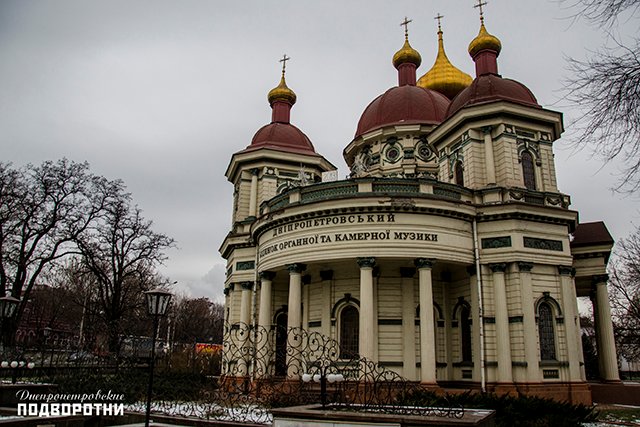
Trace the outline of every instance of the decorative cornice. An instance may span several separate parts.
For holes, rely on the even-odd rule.
[[[571,275],[573,271],[573,267],[569,266],[558,265],[557,267],[559,275],[565,276],[566,275]]]
[[[274,278],[276,274],[276,272],[270,271],[261,271],[259,274],[260,279],[268,281],[272,281]]]
[[[362,268],[373,268],[375,265],[375,261],[376,263],[375,257],[358,257],[357,260],[358,265]]]
[[[419,269],[431,269],[435,263],[436,261],[435,259],[421,258],[416,258],[414,261],[414,265]]]
[[[521,261],[517,263],[517,267],[518,266],[520,272],[531,272],[531,271],[533,267],[533,263],[529,262]]]
[[[294,274],[295,273],[299,274],[303,271],[306,270],[306,264],[298,263],[294,263],[292,264],[287,264],[286,267],[290,274]]]
[[[489,264],[489,267],[493,273],[503,273],[506,271],[507,267],[507,263],[491,263],[493,264]]]

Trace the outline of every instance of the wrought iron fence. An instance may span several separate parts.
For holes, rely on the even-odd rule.
[[[272,420],[270,408],[320,403],[325,409],[460,418],[465,414],[463,408],[450,404],[428,407],[414,406],[412,398],[423,390],[419,383],[407,380],[395,372],[364,358],[341,349],[338,342],[319,333],[299,328],[286,330],[241,324],[225,325],[224,342],[222,354],[194,355],[187,364],[179,363],[176,354],[156,365],[152,412],[168,415],[269,424]],[[21,368],[20,379],[38,382],[52,382],[58,384],[60,393],[79,393],[111,390],[124,396],[129,409],[143,412],[148,369],[146,364],[118,361],[107,359],[98,360],[90,359],[84,364],[76,366],[65,365],[28,369],[26,364]],[[6,378],[10,371],[0,368],[0,375]],[[221,375],[214,375],[220,369]]]

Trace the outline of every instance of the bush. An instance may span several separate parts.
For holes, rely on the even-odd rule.
[[[462,394],[439,396],[432,392],[421,390],[417,390],[403,397],[401,404],[405,405],[428,406],[460,406],[464,408],[491,409],[496,411],[496,427],[579,427],[584,422],[595,421],[598,415],[593,406],[563,402],[558,402],[553,400],[531,396],[499,396],[489,393],[477,393],[467,392]]]

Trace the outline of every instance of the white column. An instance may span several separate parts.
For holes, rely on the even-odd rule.
[[[467,267],[467,271],[470,276],[469,284],[470,288],[471,319],[472,321],[472,354],[473,364],[472,377],[474,381],[479,381],[481,378],[482,361],[481,354],[480,331],[480,323],[482,320],[480,314],[478,287],[478,276],[475,265]],[[449,361],[447,366],[452,366],[451,360]],[[453,371],[452,369],[450,375],[452,375]]]
[[[292,264],[286,265],[290,275],[289,280],[288,311],[288,324],[287,326],[289,330],[296,329],[301,327],[302,317],[301,315],[302,311],[302,298],[301,273],[305,270],[306,266],[303,264]]]
[[[492,271],[492,275],[494,288],[495,308],[496,336],[497,358],[498,365],[497,372],[497,383],[513,383],[512,373],[510,339],[508,316],[508,309],[506,291],[505,273],[507,265],[505,263],[489,264]]]
[[[525,354],[525,360],[527,364],[527,382],[538,382],[542,381],[539,365],[538,340],[538,335],[536,327],[536,320],[533,293],[531,271],[534,264],[527,262],[518,262],[518,267],[520,274],[520,292],[523,315],[524,346]]]
[[[251,294],[253,287],[253,282],[241,282],[242,291],[241,295],[240,316],[240,322],[248,326],[251,321]]]
[[[288,314],[287,335],[300,336],[300,331],[302,318],[301,314],[302,300],[302,287],[301,274],[307,267],[303,264],[298,263],[286,265],[290,275],[289,280]],[[294,379],[298,378],[302,374],[301,370],[302,368],[299,364],[300,360],[299,351],[294,348],[295,343],[302,345],[301,340],[297,340],[288,338],[287,363],[287,374],[288,378]]]
[[[269,330],[272,323],[272,283],[275,273],[270,271],[263,271],[259,273],[261,281],[260,297],[259,316],[258,325],[262,328]]]
[[[493,145],[491,134],[492,126],[487,126],[482,128],[484,136],[485,160],[487,185],[494,184],[496,183],[495,162],[494,158]]]
[[[597,316],[596,331],[598,338],[598,357],[601,362],[601,370],[600,375],[603,380],[615,382],[620,381],[617,363],[616,351],[610,305],[607,285],[608,275],[598,275],[593,277],[593,283],[595,287]]]
[[[375,309],[374,304],[373,281],[373,268],[375,264],[375,258],[369,257],[356,259],[360,268],[360,300],[359,325],[360,329],[359,340],[359,352],[361,356],[369,360],[374,360],[375,356],[375,348],[377,345],[377,337],[375,336],[374,319]]]
[[[416,363],[415,334],[415,311],[414,282],[415,268],[400,268],[401,277],[402,310],[402,330],[403,346],[402,350],[403,358],[403,369],[402,376],[409,380],[417,380]]]
[[[572,267],[566,266],[558,266],[558,272],[560,276],[561,293],[563,301],[564,321],[566,335],[569,369],[569,381],[581,381],[581,373],[579,353],[581,353],[583,347],[579,346],[580,332],[579,318],[577,308],[577,299],[573,281],[571,277],[572,271]]]
[[[433,310],[432,271],[432,267],[435,261],[431,259],[419,258],[415,260],[415,264],[418,270],[419,278],[420,323],[420,331],[421,379],[421,384],[436,384],[436,370],[435,337]]]
[[[257,213],[257,206],[258,174],[259,170],[256,168],[251,169],[251,185],[250,189],[249,210],[249,216],[256,217]]]
[[[268,339],[271,328],[272,320],[272,281],[276,272],[266,271],[259,272],[260,282],[260,300],[258,322],[258,327],[256,331],[256,360],[254,363],[254,372],[257,377],[266,375],[268,371],[268,357],[269,351],[268,344]]]
[[[240,322],[239,327],[242,332],[236,335],[240,338],[239,347],[243,356],[243,359],[238,361],[238,374],[241,376],[247,375],[249,371],[249,367],[251,363],[249,356],[248,344],[250,332],[251,312],[251,292],[253,288],[253,282],[244,282],[240,284],[242,289],[240,304]]]

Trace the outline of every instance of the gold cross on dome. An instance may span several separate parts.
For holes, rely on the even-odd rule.
[[[403,22],[400,25],[405,27],[405,37],[408,37],[408,24],[412,22],[412,20],[408,19],[405,15],[405,18]]]
[[[483,8],[481,8],[485,5],[487,5],[487,3],[486,1],[478,0],[477,1],[478,4],[474,5],[474,8],[479,8],[480,14],[480,18],[482,24],[484,20],[483,13]]]
[[[438,30],[441,31],[441,19],[445,17],[439,13],[433,18],[436,19],[438,22]]]
[[[282,72],[283,76],[285,74],[286,62],[287,61],[292,59],[285,54],[284,54],[282,59],[279,60],[279,62],[282,62]]]

